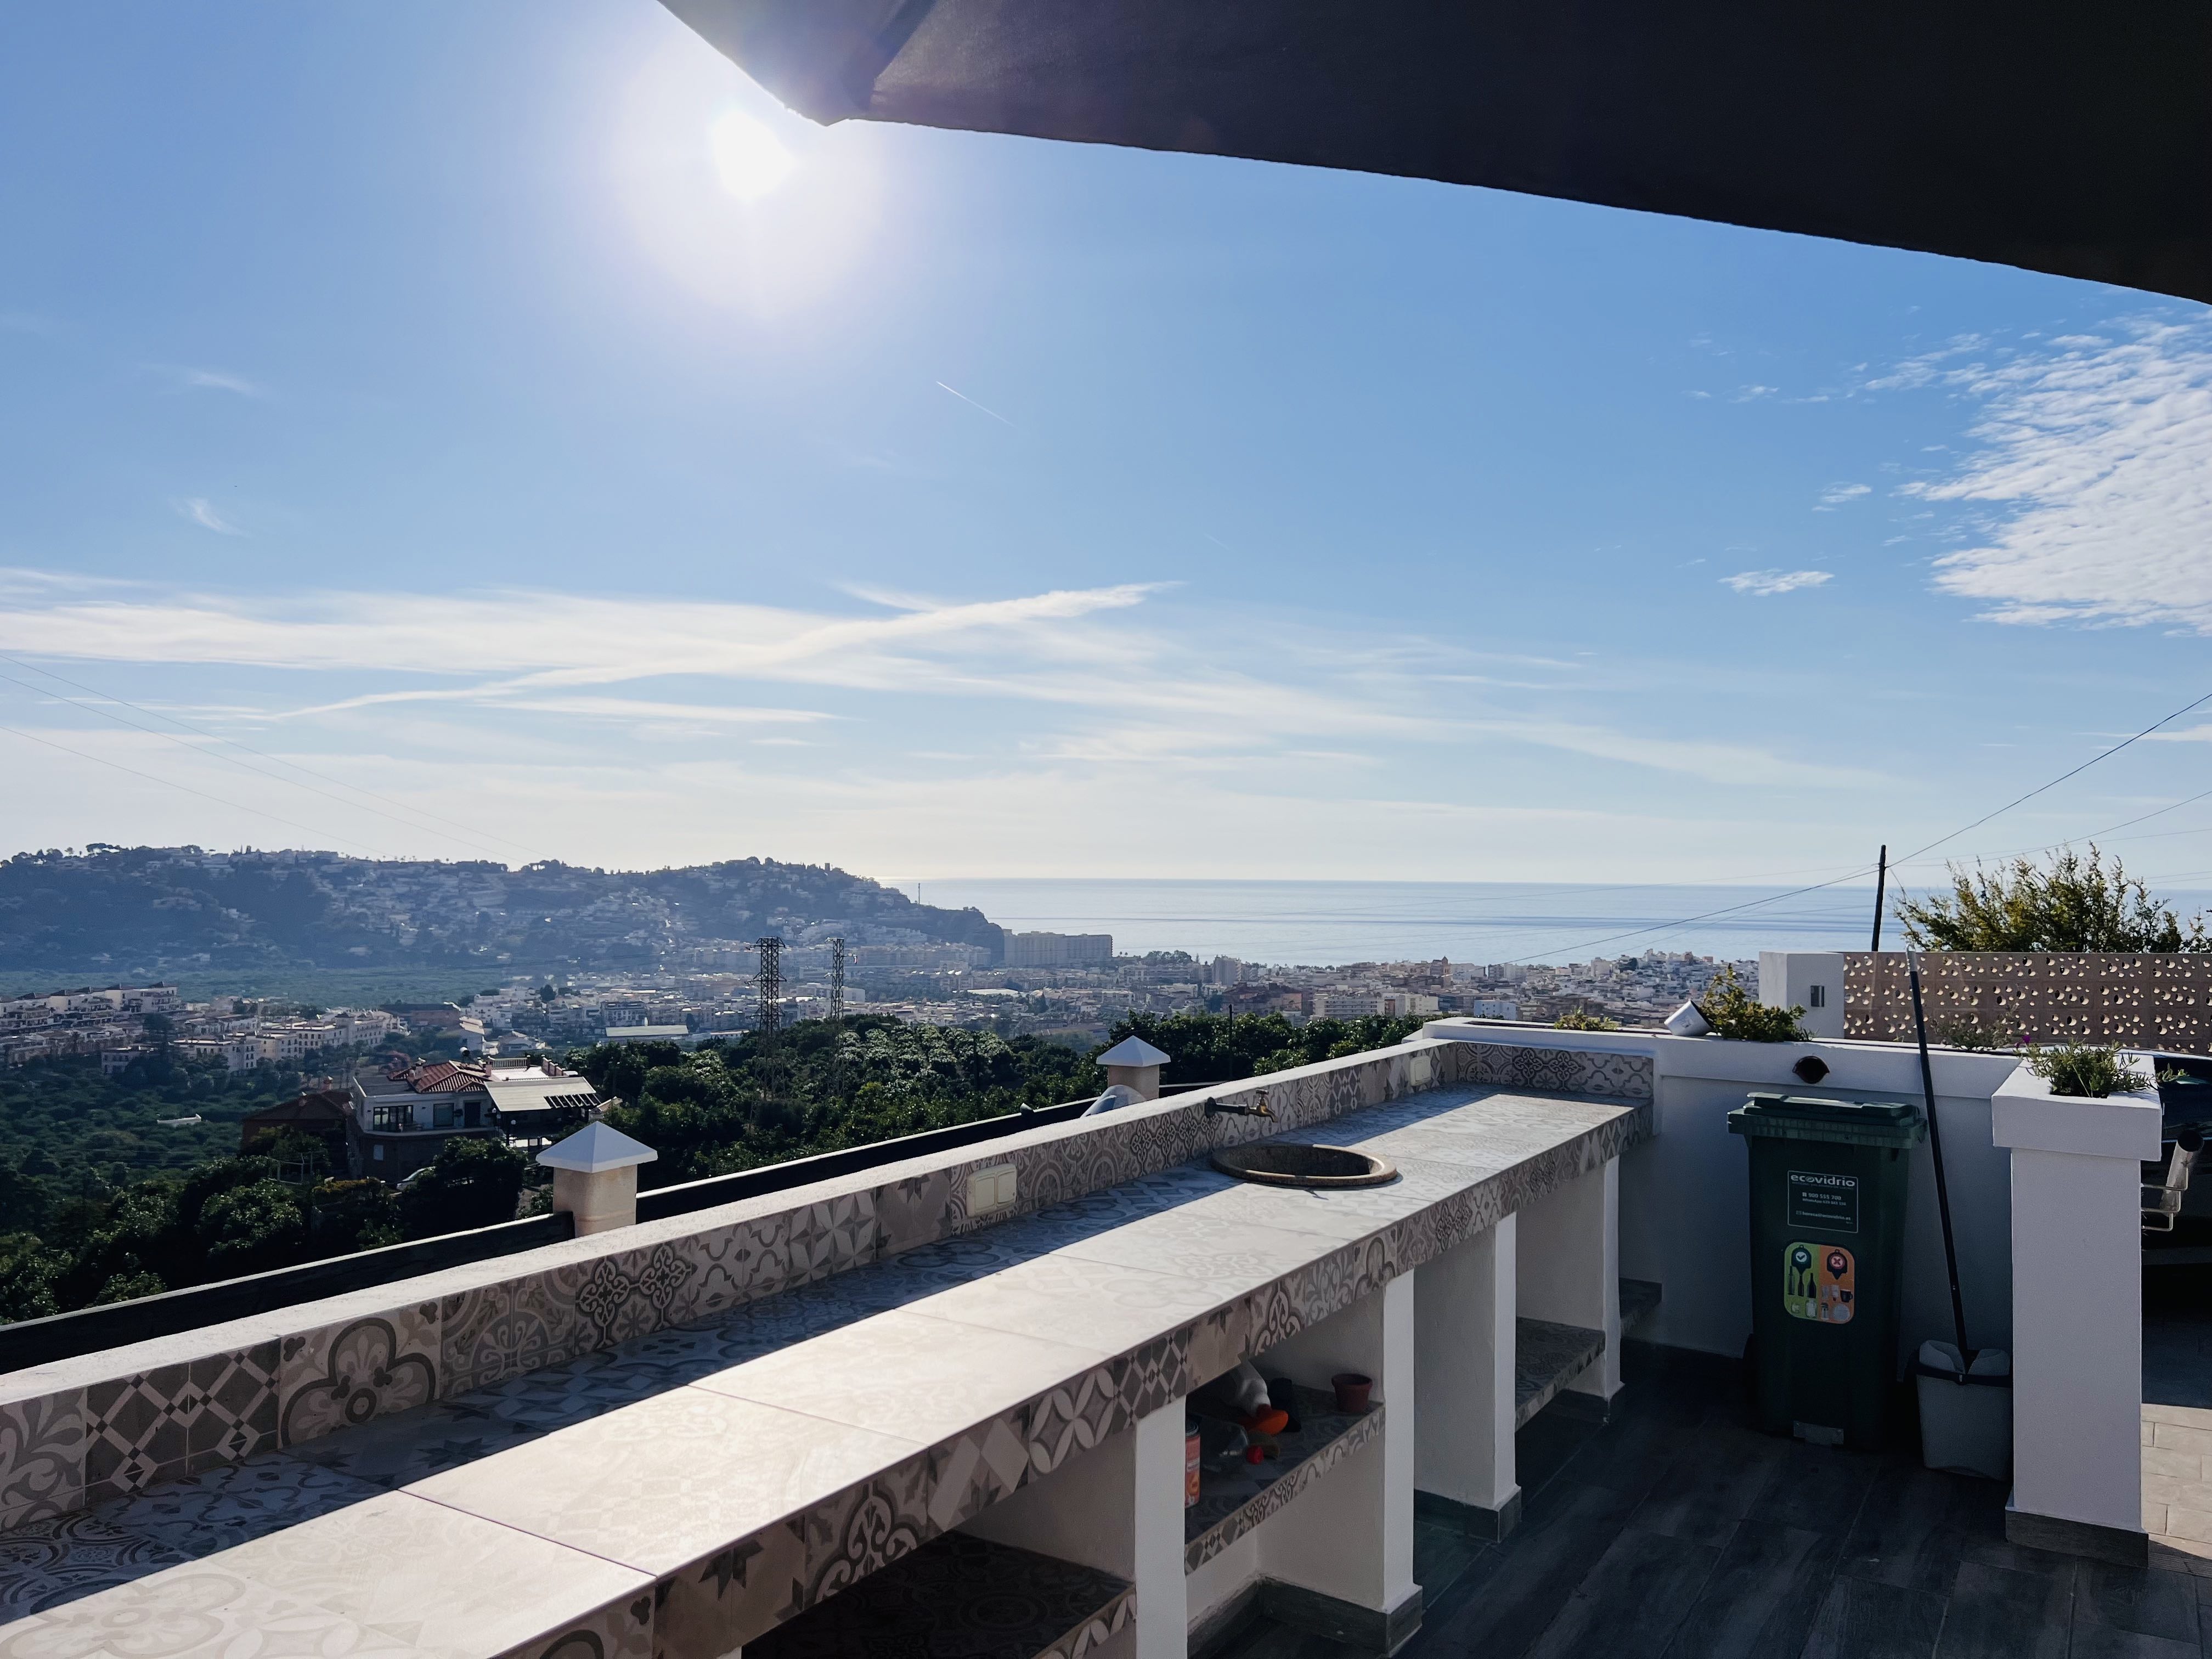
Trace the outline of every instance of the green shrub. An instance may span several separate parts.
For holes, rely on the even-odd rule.
[[[433,1164],[411,1179],[398,1195],[398,1212],[404,1235],[410,1240],[470,1230],[514,1219],[527,1159],[526,1154],[498,1139],[457,1135],[447,1139]]]
[[[1797,1021],[1806,1011],[1801,1005],[1785,1009],[1760,1003],[1741,982],[1732,965],[1723,966],[1696,1005],[1712,1028],[1711,1035],[1726,1039],[1765,1042],[1789,1042],[1811,1040]]]
[[[2023,856],[1990,870],[1978,864],[1971,873],[1957,864],[1950,867],[1953,891],[1923,900],[1902,899],[1893,909],[1911,943],[1925,950],[1953,951],[2163,953],[2212,951],[2212,935],[2202,914],[2186,922],[2154,896],[2141,879],[2128,877],[2118,859],[2107,871],[2094,843],[2086,860],[2069,847],[2054,854],[2046,871]]]
[[[1933,1022],[1930,1036],[1933,1042],[1955,1048],[1978,1052],[2005,1052],[2019,1048],[2024,1039],[2008,1030],[2001,1021],[1983,1019],[1971,1015]]]
[[[197,1230],[204,1245],[208,1273],[216,1279],[237,1277],[289,1265],[306,1237],[306,1218],[297,1194],[292,1188],[281,1181],[269,1179],[229,1188],[208,1200],[200,1214]]]
[[[169,1287],[158,1274],[143,1270],[133,1274],[113,1274],[94,1298],[94,1305],[102,1305],[165,1293]]]
[[[310,1194],[311,1231],[316,1255],[342,1255],[402,1242],[398,1194],[380,1180],[337,1178],[320,1182]]]
[[[1616,1030],[1620,1029],[1620,1022],[1613,1018],[1583,1008],[1566,1011],[1553,1024],[1553,1029],[1570,1030]]]
[[[2116,1047],[2089,1044],[2062,1043],[2032,1049],[2025,1061],[2032,1073],[2049,1082],[2051,1093],[2058,1096],[2100,1098],[2143,1087],[2144,1079],[2120,1059]]]
[[[38,1237],[24,1232],[0,1233],[0,1323],[46,1316],[64,1311],[64,1304],[56,1289],[56,1281],[69,1265],[70,1257],[46,1248]]]

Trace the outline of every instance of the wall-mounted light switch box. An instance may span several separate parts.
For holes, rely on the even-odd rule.
[[[1010,1163],[973,1171],[968,1178],[968,1213],[971,1217],[1013,1206],[1016,1200],[1016,1167]]]

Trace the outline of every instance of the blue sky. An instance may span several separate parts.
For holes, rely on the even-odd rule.
[[[2202,307],[1997,268],[1406,181],[858,124],[822,131],[784,112],[653,2],[225,5],[16,5],[0,22],[0,674],[13,847],[174,841],[642,866],[760,854],[878,873],[1695,881],[1844,867],[1935,838],[2212,688],[2212,331]],[[2210,708],[1945,850],[1993,853],[2094,831],[2207,788]],[[2146,874],[2191,877],[2212,866],[2212,804],[2170,812],[2112,841]],[[763,143],[793,163],[766,191],[746,165]]]

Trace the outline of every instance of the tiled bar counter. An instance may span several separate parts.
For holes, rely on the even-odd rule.
[[[397,1287],[303,1332],[300,1309],[234,1334],[274,1345],[276,1373],[304,1378],[238,1455],[100,1496],[92,1462],[24,1493],[74,1389],[82,1443],[136,1390],[149,1413],[204,1414],[201,1395],[139,1378],[208,1362],[173,1340],[0,1381],[0,1487],[16,1505],[0,1558],[0,1659],[94,1653],[125,1631],[137,1659],[223,1651],[250,1631],[259,1651],[709,1659],[798,1623],[891,1562],[950,1534],[1037,1550],[1132,1589],[1052,1638],[1066,1656],[1181,1651],[1186,1626],[1267,1577],[1373,1614],[1381,1646],[1401,1623],[1414,1485],[1506,1526],[1521,1316],[1597,1333],[1599,1347],[1567,1385],[1603,1402],[1621,1310],[1610,1218],[1620,1152],[1650,1132],[1648,1075],[1559,1075],[1555,1053],[1526,1062],[1583,1093],[1545,1093],[1466,1075],[1521,1062],[1430,1042],[1207,1091],[1238,1102],[1267,1096],[1273,1120],[1209,1116],[1201,1094],[1034,1133],[922,1168],[885,1170],[779,1199],[552,1247],[550,1268],[489,1263]],[[1373,1561],[1317,1563],[1318,1503],[1293,1492],[1203,1563],[1187,1561],[1181,1492],[1183,1397],[1244,1357],[1260,1356],[1304,1386],[1324,1386],[1328,1366],[1368,1371],[1385,1407],[1373,1431],[1304,1483],[1374,1536]],[[1278,1133],[1363,1147],[1398,1166],[1390,1186],[1324,1193],[1249,1186],[1212,1171],[1205,1148]],[[629,1340],[532,1350],[561,1308],[534,1309],[556,1271],[595,1330]],[[967,1211],[963,1198],[1012,1188],[1003,1221]],[[1440,1381],[1422,1365],[1416,1413],[1414,1351],[1424,1346],[1449,1359]],[[827,1243],[802,1263],[794,1216]]]

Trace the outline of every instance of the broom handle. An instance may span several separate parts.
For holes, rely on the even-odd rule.
[[[1965,1340],[1965,1327],[1952,1218],[1936,1107],[1917,952],[1908,952],[1907,959],[1937,1199],[1957,1347],[1960,1356],[1962,1384],[1972,1357]]]

